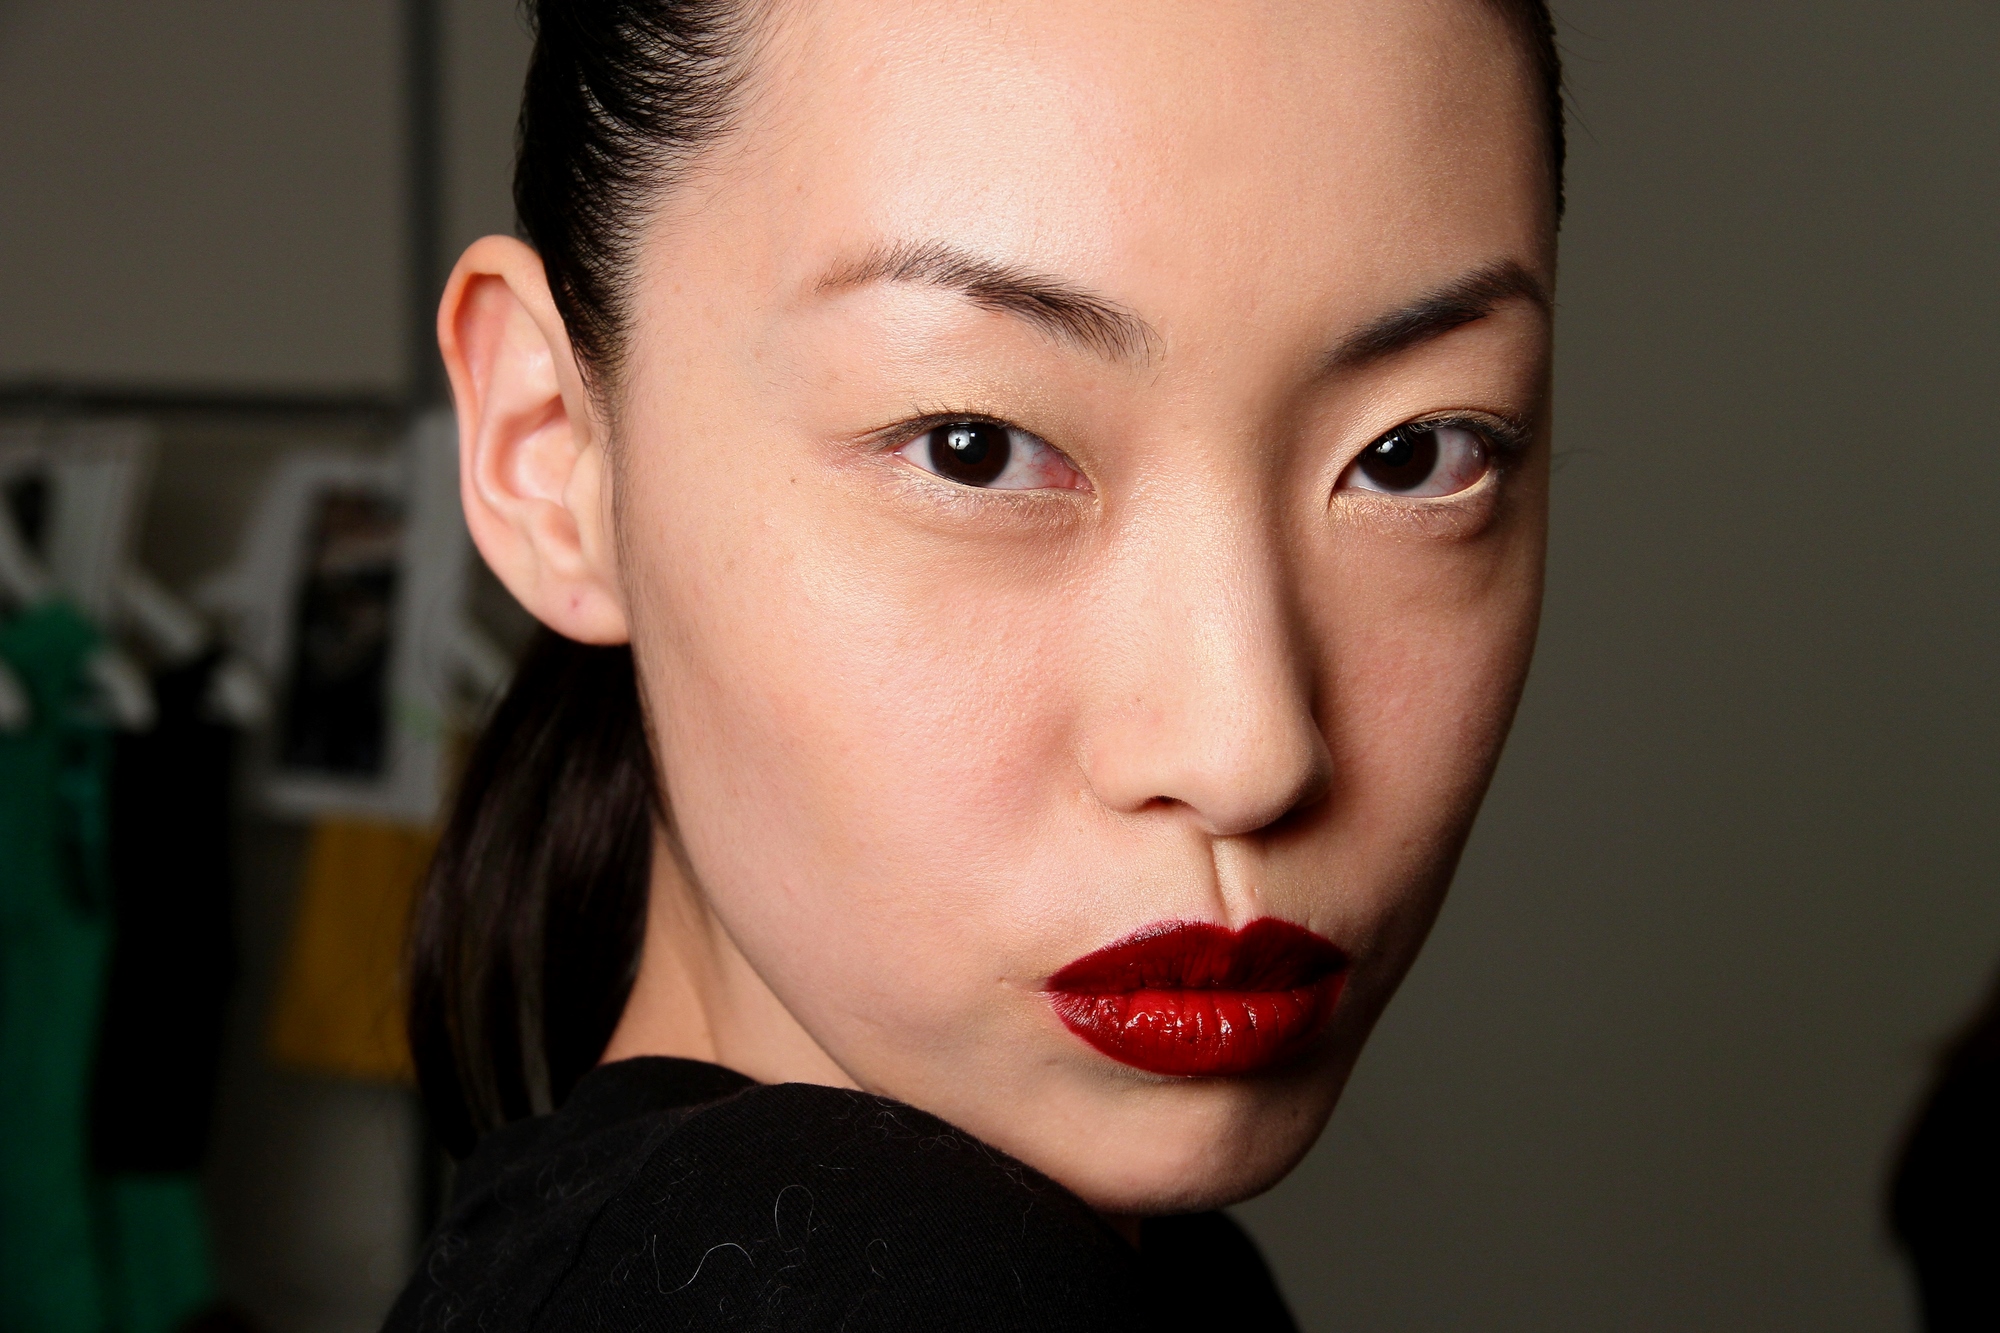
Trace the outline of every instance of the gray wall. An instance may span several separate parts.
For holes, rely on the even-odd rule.
[[[2000,754],[1994,699],[2000,458],[1991,403],[2000,338],[2000,7],[1989,0],[1558,1],[1578,119],[1561,291],[1557,477],[1548,605],[1538,661],[1517,731],[1438,932],[1382,1027],[1326,1140],[1291,1181],[1245,1209],[1313,1330],[1874,1330],[1912,1327],[1910,1296],[1879,1219],[1886,1162],[1938,1038],[1972,1005],[2000,961],[2000,890],[1993,867]]]
[[[397,0],[176,0],[0,0],[0,337],[0,380],[36,379],[152,387],[377,393],[398,386],[406,366],[401,220],[400,68],[394,57],[399,21]]]
[[[394,395],[408,382],[402,0],[181,0],[0,0],[0,314],[0,384],[34,381],[92,388]],[[508,189],[513,118],[528,41],[512,0],[444,0],[445,232],[452,256],[478,234],[512,229]]]
[[[1886,1160],[1934,1046],[2000,963],[2000,899],[1986,864],[1999,748],[1991,689],[2000,461],[1985,400],[1996,360],[2000,9],[1991,0],[1559,1],[1578,115],[1564,262],[1555,532],[1543,646],[1517,733],[1436,939],[1386,1019],[1325,1142],[1291,1181],[1244,1208],[1312,1331],[1911,1328],[1909,1293],[1878,1221]],[[132,0],[0,0],[0,381],[30,372],[86,379],[290,388],[394,388],[403,372],[394,6],[388,0],[146,5]],[[276,1180],[293,1145],[382,1133],[380,1108],[265,1082],[238,1097],[230,1125],[281,1127],[238,1151],[225,1221],[267,1249],[325,1250],[337,1181],[301,1163],[296,1181]],[[507,224],[504,159],[523,47],[510,0],[450,0],[448,231],[454,244]],[[238,491],[244,447],[179,443],[171,495]],[[266,1296],[255,1303],[286,1328],[363,1328],[367,1314]],[[259,913],[281,912],[291,856],[267,834]],[[295,1256],[265,1278],[298,1293],[342,1279]],[[239,1245],[235,1265],[284,1264]]]

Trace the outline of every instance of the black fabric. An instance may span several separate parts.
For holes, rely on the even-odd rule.
[[[575,1333],[582,1330],[972,1331],[1294,1333],[1295,1327],[1254,1245],[1220,1213],[1147,1222],[1138,1253],[1066,1189],[934,1117],[882,1097],[804,1084],[758,1085],[711,1064],[648,1057],[602,1066],[584,1078],[559,1113],[511,1125],[486,1139],[460,1171],[453,1200],[384,1332]]]
[[[152,683],[160,714],[153,730],[117,737],[110,787],[110,874],[114,932],[93,1095],[91,1138],[93,1164],[103,1172],[182,1172],[196,1169],[205,1155],[223,1044],[226,1011],[236,971],[229,810],[236,732],[206,716],[204,706],[219,655],[213,653],[193,663],[155,673]]]
[[[1928,1333],[1989,1333],[2000,1328],[2000,989],[1955,1046],[1907,1141],[1892,1188],[1892,1216],[1895,1229],[1916,1271]]]

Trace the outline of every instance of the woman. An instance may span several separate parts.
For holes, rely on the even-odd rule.
[[[1516,705],[1534,638],[1544,541],[1551,303],[1562,162],[1558,75],[1546,10],[1527,0],[903,0],[542,4],[516,193],[527,241],[487,237],[459,261],[439,317],[462,427],[464,507],[492,569],[550,630],[482,740],[418,917],[412,1037],[441,1136],[470,1161],[392,1328],[1282,1328],[1290,1321],[1249,1243],[1213,1210],[1271,1187],[1306,1153],[1437,910]]]

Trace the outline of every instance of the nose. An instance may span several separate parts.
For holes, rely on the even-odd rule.
[[[1159,517],[1124,545],[1105,618],[1103,692],[1085,734],[1083,758],[1087,780],[1100,803],[1124,814],[1156,809],[1183,814],[1212,837],[1239,836],[1267,828],[1325,795],[1332,781],[1332,758],[1315,710],[1313,647],[1298,614],[1275,523],[1259,515],[1214,508]]]

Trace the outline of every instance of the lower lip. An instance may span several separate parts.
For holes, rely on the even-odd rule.
[[[1338,1000],[1347,973],[1347,957],[1327,940],[1290,923],[1264,917],[1237,931],[1205,923],[1170,922],[1150,927],[1067,965],[1045,987],[1057,1016],[1071,1031],[1110,1058],[1156,1074],[1212,1077],[1251,1074],[1283,1064],[1298,1055],[1324,1027]]]

